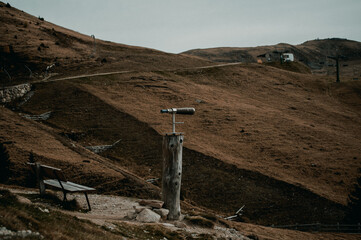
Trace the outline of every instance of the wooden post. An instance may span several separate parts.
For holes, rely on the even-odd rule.
[[[40,195],[44,195],[45,193],[45,185],[43,179],[41,175],[41,168],[39,163],[34,164],[36,165],[36,172],[37,182],[39,189]]]
[[[181,214],[180,203],[181,175],[182,177],[182,152],[183,142],[184,136],[180,133],[173,133],[171,134],[166,134],[163,138],[163,166],[162,189],[162,199],[164,202],[164,207],[169,210],[168,220],[178,220]]]

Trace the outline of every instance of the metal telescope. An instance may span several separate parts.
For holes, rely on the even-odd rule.
[[[159,112],[164,113],[168,113],[172,114],[172,132],[173,134],[176,133],[175,130],[175,124],[181,124],[185,122],[176,122],[175,120],[175,116],[176,114],[189,115],[193,115],[195,112],[195,108],[187,107],[183,108],[177,108],[163,109]]]

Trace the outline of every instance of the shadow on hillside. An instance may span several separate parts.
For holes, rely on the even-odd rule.
[[[208,208],[224,216],[232,214],[242,206],[246,205],[244,212],[245,219],[250,222],[267,225],[276,224],[287,224],[316,222],[331,223],[339,221],[343,218],[344,207],[317,195],[305,189],[269,177],[256,172],[240,169],[235,166],[188,148],[184,148],[183,157],[182,196],[196,205]],[[21,111],[34,114],[50,111],[55,112],[45,123],[64,132],[71,130],[78,133],[76,140],[82,145],[94,144],[106,144],[121,139],[121,143],[113,149],[105,151],[102,155],[143,178],[160,177],[162,157],[161,146],[162,137],[146,123],[141,122],[135,118],[108,105],[89,93],[84,91],[72,84],[59,82],[36,85],[36,93],[30,101],[23,105]],[[98,183],[97,188],[101,193],[114,193],[123,194],[124,190],[117,193],[116,189],[121,187],[117,181],[108,181],[103,184]],[[81,183],[87,185],[94,186],[94,178],[90,178],[86,173],[79,171],[73,171],[74,177],[81,178]],[[133,191],[129,191],[127,196],[138,195]]]

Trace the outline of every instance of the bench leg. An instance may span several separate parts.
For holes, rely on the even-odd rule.
[[[84,192],[87,202],[89,210],[90,212],[91,210],[91,208],[88,197],[87,192]]]
[[[64,191],[63,193],[64,195],[63,202],[67,201],[66,194],[67,192]]]

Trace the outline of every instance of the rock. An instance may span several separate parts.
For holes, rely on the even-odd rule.
[[[146,206],[142,207],[144,206],[133,206],[134,209],[136,213],[140,213],[142,211],[148,207]]]
[[[18,195],[17,194],[17,198],[19,202],[26,204],[32,204],[32,203],[28,198]]]
[[[20,84],[22,85],[13,86],[0,89],[0,102],[4,103],[6,102],[10,102],[15,99],[21,97],[31,90],[31,85],[29,84]]]
[[[160,215],[156,213],[151,210],[147,208],[140,212],[136,218],[137,221],[141,222],[150,223],[154,223],[159,222],[159,221],[161,217]]]
[[[174,225],[179,228],[185,228],[188,226],[184,223],[179,221],[175,222],[174,221]]]
[[[137,217],[137,213],[132,211],[131,211],[127,213],[127,218],[131,220],[135,219]]]
[[[166,219],[169,212],[169,210],[167,209],[161,208],[159,209],[154,209],[153,211],[161,216],[162,219]]]
[[[176,227],[172,224],[168,223],[161,223],[163,226],[168,227]]]
[[[155,200],[141,200],[139,203],[140,205],[153,207],[154,208],[158,208],[158,209],[162,208],[162,207],[164,203],[163,201]]]

